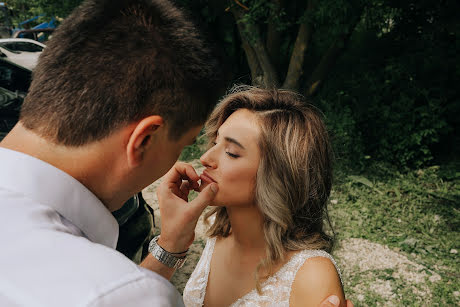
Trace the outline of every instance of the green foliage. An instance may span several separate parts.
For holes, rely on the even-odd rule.
[[[363,112],[359,114],[363,121],[362,126],[369,150],[379,159],[393,162],[401,166],[420,167],[433,159],[430,146],[438,142],[441,134],[447,125],[443,115],[444,110],[438,97],[433,97],[426,88],[417,83],[401,63],[388,63],[379,76],[367,76],[367,80],[361,80],[361,86],[368,85],[367,89],[361,92],[368,93],[370,102],[363,99],[357,107]],[[370,93],[378,93],[373,98]]]
[[[343,93],[339,93],[336,100],[333,102],[321,100],[318,106],[324,113],[326,125],[328,128],[334,151],[335,162],[339,165],[352,167],[360,170],[364,165],[364,149],[361,137],[361,133],[358,129],[353,113],[350,107],[342,104],[341,99]]]
[[[15,26],[19,23],[32,17],[44,14],[47,16],[47,20],[49,20],[49,17],[54,17],[63,18],[67,17],[73,9],[79,5],[83,0],[68,0],[64,1],[50,0],[12,0],[7,2],[9,8],[13,13],[13,22]]]
[[[279,11],[275,1],[249,0],[231,1],[217,4],[213,2],[181,0],[191,10],[214,26],[212,30],[225,51],[225,62],[230,63],[234,78],[238,83],[248,75],[246,59],[242,52],[238,35],[233,35],[236,30],[235,21],[226,8],[237,7],[245,12],[240,22],[257,25],[261,33],[246,33],[249,37],[260,34],[263,42],[267,37],[267,23],[271,21],[282,34],[279,57],[275,61],[280,79],[287,70],[299,24],[308,20],[314,27],[313,38],[308,47],[303,76],[298,84],[304,84],[330,46],[339,35],[351,27],[355,18],[361,14],[361,18],[344,56],[335,63],[335,68],[324,83],[315,101],[324,112],[333,141],[337,161],[363,169],[370,161],[381,160],[407,169],[430,165],[438,153],[449,151],[449,145],[439,150],[438,143],[457,143],[454,129],[460,125],[460,97],[457,86],[460,81],[460,62],[456,59],[460,49],[459,33],[460,25],[455,14],[460,9],[459,4],[452,0],[436,1],[432,0],[414,1],[355,0],[349,1],[337,0],[314,1],[313,10],[306,12],[307,1],[286,1],[284,7]]]
[[[36,6],[42,9],[44,13],[45,13],[49,16],[57,16],[61,18],[67,17],[72,11],[76,7],[84,0],[68,0],[64,1],[50,0],[36,0]]]
[[[207,140],[202,131],[196,141],[191,145],[184,148],[179,158],[180,161],[190,161],[201,158],[202,153],[203,155],[206,150]]]
[[[358,164],[363,155],[382,161],[389,162],[403,168],[416,168],[433,163],[436,154],[440,152],[437,145],[441,142],[454,144],[458,138],[453,132],[460,123],[460,94],[455,88],[460,81],[460,66],[456,57],[460,49],[460,40],[453,32],[460,24],[448,12],[460,7],[448,1],[450,5],[442,6],[436,5],[433,10],[428,10],[429,1],[415,3],[407,4],[389,2],[394,6],[367,7],[364,21],[354,34],[350,47],[321,91],[320,96],[323,105],[328,103],[337,106],[332,112],[351,110],[351,118],[347,118],[347,122],[353,123],[354,129],[351,139],[360,139],[362,146],[362,156],[349,151],[346,156],[358,158]],[[349,143],[350,139],[343,138],[345,143]],[[338,117],[346,118],[339,113]]]
[[[279,1],[249,0],[231,1],[175,0],[177,4],[186,9],[198,25],[218,48],[230,83],[249,83],[250,74],[246,56],[241,47],[241,40],[231,8],[235,6],[244,12],[241,22],[256,24],[262,43],[267,40],[269,22],[281,33],[277,58],[272,60],[281,81],[286,73],[300,23],[307,21],[313,25],[314,30],[312,38],[308,45],[302,77],[297,84],[305,84],[331,45],[338,37],[352,27],[357,17],[361,18],[343,56],[335,61],[334,68],[323,83],[318,96],[313,98],[325,115],[332,137],[337,160],[360,169],[365,168],[369,161],[379,160],[407,168],[417,168],[434,162],[436,156],[451,151],[452,144],[460,144],[455,128],[460,126],[460,95],[457,88],[460,81],[460,62],[457,57],[460,52],[460,24],[457,13],[460,9],[459,1],[410,0],[406,1],[387,0],[335,0],[313,1],[314,5],[312,11],[306,11],[308,1]],[[10,0],[7,5],[14,11],[15,23],[43,13],[49,16],[66,17],[82,0],[59,1],[55,0]],[[187,159],[200,156],[201,149],[196,146],[185,149],[182,158]],[[246,33],[250,37],[256,33]]]

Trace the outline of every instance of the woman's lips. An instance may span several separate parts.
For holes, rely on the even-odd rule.
[[[205,172],[203,172],[200,177],[200,178],[202,182],[202,184],[205,183],[209,184],[214,182],[215,184],[216,182],[210,175]]]

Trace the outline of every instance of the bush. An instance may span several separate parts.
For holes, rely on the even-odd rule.
[[[332,103],[329,103],[322,99],[319,104],[319,108],[323,111],[326,125],[328,129],[334,152],[335,162],[339,165],[347,167],[360,168],[363,166],[364,150],[361,137],[361,133],[357,127],[353,112],[350,107],[341,103],[341,99],[344,93],[340,92],[337,96],[337,100]]]
[[[399,41],[392,37],[379,37],[364,35],[355,38],[351,49],[341,60],[319,94],[319,99],[328,118],[328,123],[335,137],[334,145],[340,156],[362,163],[362,156],[393,164],[403,169],[423,167],[430,164],[434,157],[435,146],[444,138],[453,134],[455,124],[458,120],[458,91],[452,91],[452,83],[459,78],[459,73],[452,73],[452,58],[449,54],[443,63],[441,52],[435,53],[435,45],[427,46],[420,43],[410,46],[406,41]]]
[[[386,66],[378,77],[370,77],[365,80],[360,80],[361,85],[371,92],[363,94],[370,98],[374,92],[373,97],[368,99],[361,97],[356,105],[357,112],[362,120],[360,126],[368,151],[373,153],[379,160],[389,161],[403,167],[420,167],[427,164],[433,159],[431,146],[439,141],[440,136],[447,125],[443,115],[444,110],[440,103],[439,98],[434,96],[429,89],[422,88],[404,68],[400,63],[391,63]]]
[[[203,135],[204,131],[202,130],[194,143],[194,144],[185,147],[181,153],[180,157],[179,158],[180,161],[191,161],[200,158],[202,154],[206,151],[206,147],[207,141],[206,137]]]

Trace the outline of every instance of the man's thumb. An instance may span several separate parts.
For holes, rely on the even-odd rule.
[[[199,215],[208,205],[210,205],[218,191],[218,186],[216,183],[212,183],[203,189],[195,199],[191,202],[190,202],[189,206],[199,211]]]
[[[338,307],[340,303],[340,299],[336,295],[332,295],[326,299],[320,306],[321,307]]]

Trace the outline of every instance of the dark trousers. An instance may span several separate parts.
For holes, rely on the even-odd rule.
[[[119,227],[119,237],[116,249],[122,253],[133,261],[138,264],[148,255],[148,246],[150,241],[154,235],[154,219],[153,210],[144,200],[141,193],[137,194],[139,205],[137,210]]]

